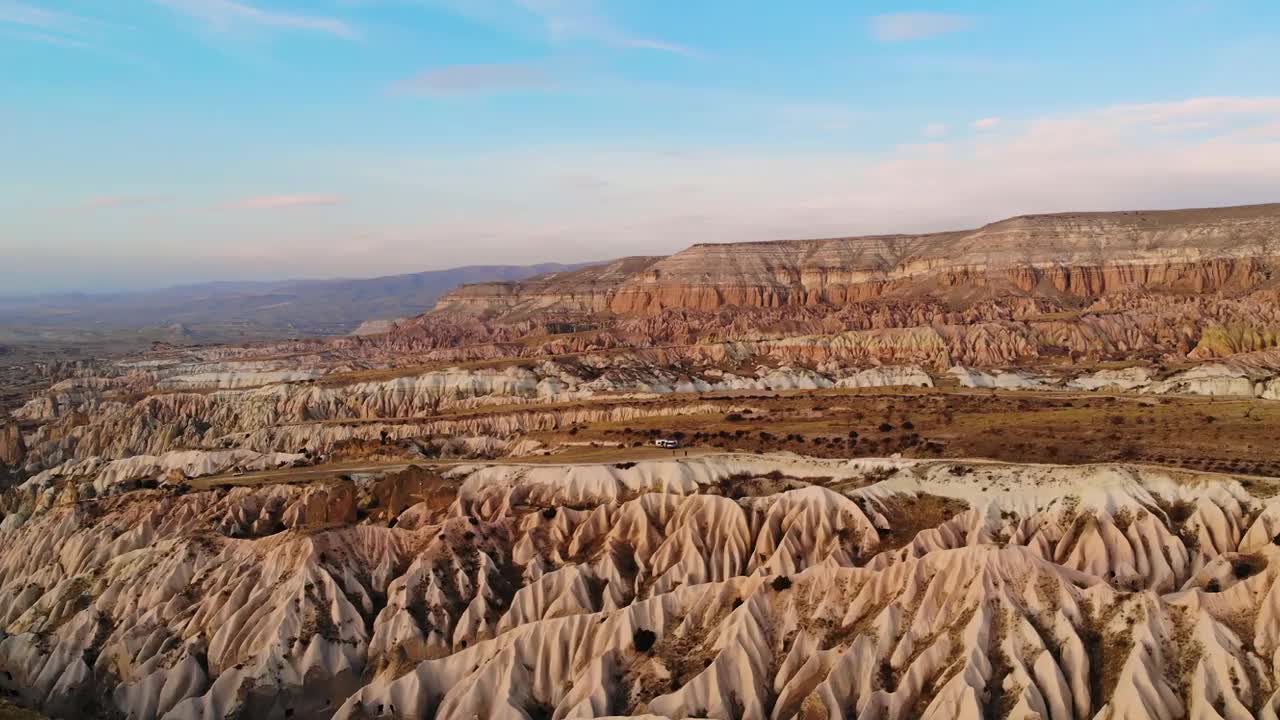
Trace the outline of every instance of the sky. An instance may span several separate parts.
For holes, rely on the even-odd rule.
[[[956,229],[1032,212],[1208,206],[1280,201],[1280,8],[1274,0],[872,2],[859,0],[74,0],[0,0],[0,294],[137,289],[211,280],[373,276],[477,264],[572,262],[675,252],[693,243]]]

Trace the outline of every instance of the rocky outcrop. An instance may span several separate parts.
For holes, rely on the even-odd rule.
[[[96,456],[67,461],[34,475],[23,484],[22,489],[37,492],[48,489],[63,479],[91,480],[95,495],[133,488],[140,483],[155,484],[179,484],[189,479],[233,471],[251,471],[282,468],[306,463],[308,459],[306,455],[283,453],[259,453],[249,449],[207,451],[201,450],[175,450],[158,456],[138,455],[112,460]]]
[[[27,403],[21,413],[45,422],[26,435],[22,466],[31,475],[71,462],[159,455],[185,449],[326,455],[352,443],[414,443],[455,456],[471,451],[488,458],[519,448],[522,434],[570,428],[574,423],[611,422],[692,412],[703,405],[693,397],[667,407],[653,402],[665,395],[930,385],[942,379],[965,387],[1016,390],[1050,389],[1280,399],[1280,352],[1262,351],[1185,369],[1164,370],[1154,358],[1145,365],[1091,372],[1075,369],[1072,349],[1063,350],[1057,343],[1114,346],[1119,356],[1137,356],[1166,346],[1158,334],[1148,338],[1115,325],[1115,313],[1087,320],[1075,335],[1055,335],[1063,320],[1019,324],[1015,321],[847,331],[756,340],[725,341],[642,349],[618,348],[531,362],[510,359],[468,367],[459,366],[419,371],[377,371],[373,376],[316,370],[320,377],[233,390],[197,391],[167,389],[171,379],[202,374],[158,375],[149,386],[133,377],[126,396],[115,383],[77,385],[73,401],[62,383]],[[1152,333],[1179,334],[1177,328],[1151,321]]]
[[[970,369],[961,366],[957,366],[950,369],[948,373],[951,377],[955,378],[960,385],[967,388],[1010,389],[1017,389],[1022,390],[1043,388],[1046,384],[1044,379],[1022,372],[993,371],[989,373]]]
[[[26,453],[26,448],[22,432],[16,422],[4,422],[0,427],[0,465],[6,465],[12,467],[22,467]]]
[[[382,480],[176,493],[146,489],[84,502],[25,508],[22,523],[0,523],[0,543],[23,551],[0,554],[0,688],[55,716],[157,719],[549,716],[979,718],[992,716],[1062,718],[1269,717],[1280,704],[1274,679],[1280,607],[1280,511],[1230,478],[1109,465],[1079,468],[891,460],[819,461],[787,456],[727,456],[619,465],[500,465],[458,470],[452,477],[415,473]]]

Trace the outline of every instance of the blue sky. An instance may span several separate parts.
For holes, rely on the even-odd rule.
[[[703,0],[0,0],[0,293],[145,287],[213,279],[362,276],[476,264],[582,260],[676,251],[689,243],[957,228],[1027,212],[1280,201],[1280,3],[1271,2],[778,2]]]

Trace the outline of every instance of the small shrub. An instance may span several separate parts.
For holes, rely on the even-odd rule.
[[[787,590],[792,586],[792,582],[789,577],[780,575],[780,576],[775,577],[771,583],[771,586],[774,591],[781,592]]]
[[[1256,555],[1245,555],[1233,559],[1231,562],[1233,575],[1238,579],[1244,579],[1250,577],[1259,573],[1266,568],[1267,562],[1262,556]]]
[[[640,652],[647,652],[651,650],[656,641],[656,634],[650,630],[641,628],[636,630],[633,636],[633,643],[636,650]]]

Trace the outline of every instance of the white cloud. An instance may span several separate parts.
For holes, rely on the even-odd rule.
[[[64,29],[68,26],[77,23],[79,19],[65,13],[45,9],[10,0],[0,0],[0,24],[7,24],[18,25],[46,30]]]
[[[1273,118],[1280,114],[1280,98],[1260,97],[1201,97],[1171,102],[1120,105],[1109,108],[1098,114],[1119,123],[1130,124],[1145,124],[1196,123],[1214,125],[1225,121],[1260,117]]]
[[[1241,130],[1234,134],[1234,138],[1243,140],[1252,139],[1280,140],[1280,120],[1272,122],[1253,126]]]
[[[223,32],[231,31],[241,27],[254,27],[280,30],[301,31],[326,34],[350,39],[358,36],[358,32],[346,22],[331,17],[276,12],[233,0],[150,0],[155,3],[168,7],[197,19],[216,31]]]
[[[974,121],[972,124],[972,128],[979,130],[985,130],[994,128],[1001,122],[1001,118],[997,117],[986,117]]]
[[[923,39],[968,29],[973,26],[973,19],[963,15],[929,12],[906,12],[879,15],[870,19],[871,31],[874,37],[883,42],[890,42]]]
[[[301,207],[328,206],[340,204],[344,199],[334,195],[312,194],[289,194],[282,195],[252,196],[220,205],[218,209],[275,209]]]
[[[698,51],[681,44],[634,34],[622,28],[606,16],[593,0],[515,0],[520,7],[535,14],[541,18],[548,33],[556,40],[568,40],[580,37],[595,40],[614,47],[652,50],[690,57],[698,56]]]
[[[26,41],[66,48],[85,49],[95,49],[94,45],[84,39],[87,32],[94,25],[93,21],[77,15],[42,8],[13,0],[0,0],[0,36]]]
[[[949,127],[946,123],[934,122],[925,126],[923,133],[926,137],[937,138],[947,135],[949,131]]]
[[[541,35],[556,44],[582,40],[616,48],[648,50],[690,57],[700,57],[702,52],[689,46],[629,30],[612,19],[597,0],[422,0],[449,12],[514,33]]]
[[[519,63],[496,63],[492,64],[455,65],[427,70],[396,84],[393,88],[396,92],[431,94],[439,95],[495,92],[546,88],[552,86],[552,79],[544,70],[531,65]]]
[[[0,44],[6,42],[33,43],[67,50],[88,52],[116,62],[123,62],[137,66],[145,66],[141,58],[128,50],[112,46],[109,30],[120,29],[121,25],[103,21],[98,18],[42,8],[14,0],[0,0]]]

